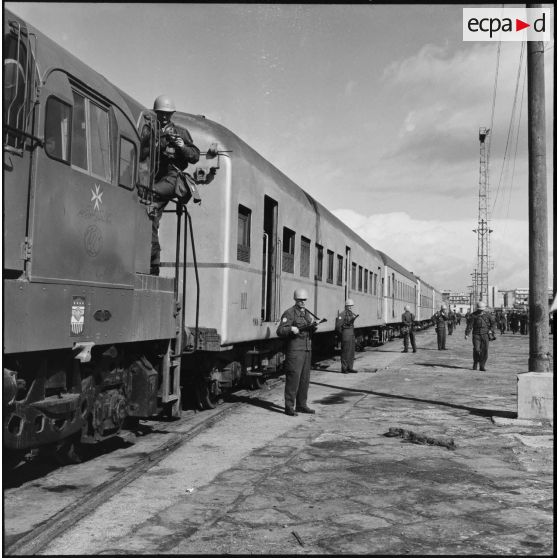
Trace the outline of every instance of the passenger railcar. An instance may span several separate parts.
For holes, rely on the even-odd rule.
[[[74,459],[74,443],[94,443],[119,433],[125,419],[180,414],[183,388],[191,390],[202,409],[214,406],[224,390],[245,381],[258,387],[269,373],[281,369],[283,343],[275,334],[281,313],[293,304],[292,292],[302,286],[311,293],[307,306],[322,322],[316,335],[316,349],[335,346],[334,321],[349,297],[355,301],[357,344],[380,343],[395,333],[406,302],[419,314],[435,309],[437,292],[387,256],[376,250],[233,133],[205,117],[176,112],[172,120],[189,130],[202,153],[199,163],[187,169],[198,186],[202,200],[201,205],[170,203],[161,223],[162,276],[150,275],[151,222],[148,214],[158,157],[153,149],[145,162],[139,160],[140,132],[147,123],[155,139],[158,132],[154,114],[24,21],[6,10],[4,32],[4,276],[4,448],[19,454],[38,447],[51,449],[64,459]]]

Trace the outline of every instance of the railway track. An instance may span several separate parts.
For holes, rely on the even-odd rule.
[[[20,535],[10,535],[5,524],[5,546],[4,551],[6,555],[35,555],[51,541],[59,536],[76,523],[91,513],[99,506],[158,463],[179,447],[225,418],[239,405],[235,402],[225,401],[215,409],[198,414],[194,413],[176,423],[177,426],[168,432],[169,436],[164,442],[145,452],[141,452],[136,460],[129,466],[113,474],[98,485],[77,493],[71,502],[66,504],[45,520],[38,522],[36,526]],[[18,489],[4,493],[4,512],[8,512],[10,505],[10,499],[26,500],[20,496]],[[245,389],[234,392],[237,397],[255,398],[261,391]],[[16,507],[24,514],[27,506],[37,506],[37,500],[26,503],[20,501]],[[279,377],[272,377],[266,384],[269,390],[282,382]],[[47,488],[52,492],[57,492],[56,486]],[[60,493],[68,485],[60,485]]]

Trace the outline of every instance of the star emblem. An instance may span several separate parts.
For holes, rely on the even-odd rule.
[[[91,201],[94,202],[94,209],[95,209],[100,211],[100,204],[102,204],[102,199],[103,191],[102,193],[101,188],[99,185],[95,184],[94,189],[95,187],[95,192],[93,189],[91,190],[92,196]]]

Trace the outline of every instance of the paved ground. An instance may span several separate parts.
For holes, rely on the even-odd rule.
[[[281,554],[459,554],[552,555],[554,551],[554,434],[552,423],[515,421],[517,372],[526,371],[529,337],[506,335],[492,343],[487,372],[471,371],[472,341],[463,339],[463,325],[448,340],[448,351],[436,351],[433,329],[418,334],[419,352],[402,354],[399,340],[359,354],[356,364],[360,374],[340,375],[337,360],[327,370],[313,371],[309,402],[318,414],[288,417],[282,413],[282,387],[265,391],[255,401],[242,400],[227,419],[179,449],[45,549],[44,554],[112,554],[121,553],[188,554],[268,553]],[[456,448],[415,444],[398,437],[385,437],[390,428],[405,429],[443,442],[453,438]]]

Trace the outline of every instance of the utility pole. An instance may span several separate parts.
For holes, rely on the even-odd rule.
[[[549,372],[548,343],[549,328],[548,317],[548,250],[547,209],[546,156],[544,59],[544,43],[540,41],[527,41],[528,112],[529,191],[529,319],[530,343],[529,372]],[[541,4],[528,4],[528,8],[541,8]]]
[[[492,231],[489,227],[489,195],[488,162],[487,151],[485,142],[490,130],[482,127],[479,130],[480,152],[479,187],[478,223],[477,228],[472,231],[477,233],[477,268],[475,271],[477,278],[476,282],[477,286],[477,299],[488,303],[488,273],[490,264],[489,251],[489,235]]]
[[[554,413],[554,391],[553,386],[554,374],[550,370],[548,352],[549,316],[548,294],[547,285],[548,281],[547,212],[545,107],[544,80],[544,43],[540,41],[531,41],[527,40],[528,109],[529,207],[529,320],[530,350],[528,364],[528,371],[517,375],[518,410],[517,414],[519,419],[545,419],[552,420]],[[527,4],[528,8],[541,8],[540,4]]]

